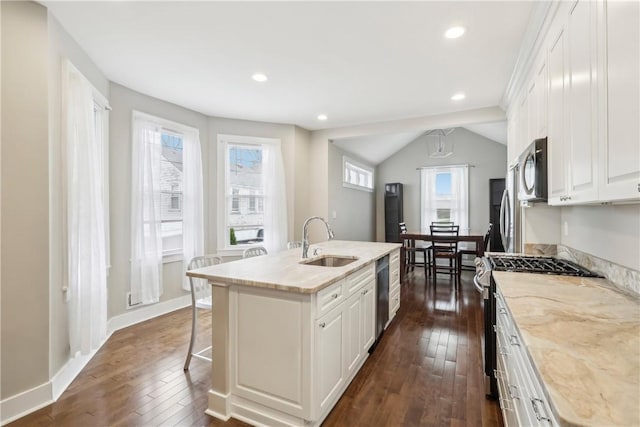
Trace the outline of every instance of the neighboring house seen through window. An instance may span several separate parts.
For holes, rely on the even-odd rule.
[[[182,207],[183,158],[183,139],[181,134],[167,131],[163,129],[161,135],[161,151],[160,170],[161,178],[160,182],[161,198],[161,226],[163,253],[176,253],[181,251],[182,247],[183,218]]]
[[[218,135],[219,175],[219,219],[218,250],[244,249],[249,246],[263,245],[271,252],[286,248],[287,233],[286,193],[280,139],[227,135]]]

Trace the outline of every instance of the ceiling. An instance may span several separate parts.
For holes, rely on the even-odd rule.
[[[534,2],[511,1],[427,2],[68,2],[43,2],[110,80],[135,90],[209,115],[298,125],[310,130],[332,128],[453,112],[499,105],[514,66]],[[454,25],[463,25],[468,31],[462,38],[452,40],[443,37],[445,30]],[[266,73],[269,81],[259,84],[250,78],[256,72]],[[467,99],[452,102],[451,95],[464,91]],[[329,120],[317,121],[318,114],[326,114]]]
[[[425,133],[427,131],[418,131],[416,132],[405,132],[389,134],[368,135],[336,139],[331,141],[337,146],[348,152],[353,154],[373,165],[378,165],[392,155],[406,146]],[[507,141],[507,121],[499,121],[490,123],[470,124],[461,127],[496,142],[506,145]]]

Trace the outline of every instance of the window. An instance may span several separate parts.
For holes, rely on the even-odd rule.
[[[423,231],[427,232],[431,223],[438,221],[451,221],[460,226],[460,233],[468,232],[468,166],[444,166],[442,167],[429,167],[421,169],[421,226]]]
[[[163,253],[178,253],[182,248],[183,217],[182,208],[183,156],[183,139],[182,134],[162,128],[161,133],[160,183],[161,198],[160,211]]]
[[[275,139],[222,135],[218,135],[219,168],[219,223],[218,250],[243,249],[252,245],[266,245],[265,236],[274,236],[273,231],[278,230],[277,236],[285,236],[284,245],[286,245],[286,204],[282,206],[285,199],[283,166],[269,163],[279,157],[281,163],[280,141]],[[285,218],[284,227],[277,220],[280,216]],[[283,188],[275,189],[281,180]],[[268,200],[267,191],[271,194]]]
[[[343,186],[350,188],[366,191],[373,191],[374,187],[373,181],[374,179],[374,171],[371,167],[358,163],[343,155]]]
[[[262,200],[264,196],[263,167],[263,150],[261,145],[243,142],[237,143],[226,143],[225,167],[227,178],[227,198],[230,199],[226,226],[229,237],[228,246],[259,244],[263,241],[264,214],[256,210],[257,200]]]

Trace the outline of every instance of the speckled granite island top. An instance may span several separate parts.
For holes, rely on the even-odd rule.
[[[244,259],[187,272],[188,276],[203,278],[215,282],[269,288],[291,292],[306,293],[315,293],[366,265],[390,253],[402,245],[391,243],[344,241],[334,240],[311,245],[309,260],[327,255],[350,256],[359,257],[356,261],[341,267],[329,267],[306,265],[300,263],[302,248],[291,249],[274,254]],[[315,257],[311,255],[314,248],[320,248],[319,255]]]
[[[577,426],[640,426],[640,303],[637,297],[623,294],[604,279],[580,278],[552,275],[494,272],[494,277],[521,334],[535,370],[542,382],[558,420],[562,425]]]

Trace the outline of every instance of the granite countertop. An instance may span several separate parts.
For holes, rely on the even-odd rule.
[[[356,261],[341,267],[329,267],[306,265],[300,263],[302,248],[288,250],[273,254],[234,261],[200,269],[188,271],[186,275],[226,284],[234,284],[274,289],[291,292],[304,293],[314,293],[347,276],[351,273],[401,247],[401,244],[370,242],[344,241],[333,240],[312,245],[309,254],[313,254],[313,249],[320,248],[318,256],[309,256],[309,260],[328,255],[351,256],[359,257]]]
[[[623,293],[607,280],[550,275],[502,272],[493,272],[493,276],[503,295],[523,339],[527,351],[558,420],[562,425],[577,426],[640,426],[640,301],[637,296]]]

